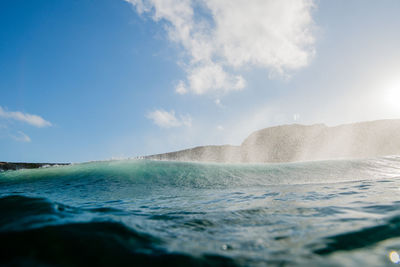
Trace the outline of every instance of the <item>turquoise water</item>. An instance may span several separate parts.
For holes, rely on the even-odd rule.
[[[389,258],[390,251],[400,252],[400,157],[392,156],[381,158],[362,160],[343,160],[282,164],[260,164],[248,165],[163,162],[136,160],[97,162],[31,170],[8,171],[0,173],[0,264],[19,265],[115,265],[228,266],[300,265],[355,266],[360,265],[377,266],[394,265]]]

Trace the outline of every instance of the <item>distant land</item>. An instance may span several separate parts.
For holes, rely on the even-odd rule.
[[[203,146],[168,153],[146,156],[143,158],[154,160],[183,161],[206,162],[237,163],[268,163],[289,162],[323,160],[344,158],[348,159],[355,158],[364,158],[389,155],[400,155],[400,120],[379,120],[373,121],[345,124],[333,127],[329,127],[323,124],[305,125],[296,124],[279,126],[262,129],[251,134],[238,146],[227,145]]]

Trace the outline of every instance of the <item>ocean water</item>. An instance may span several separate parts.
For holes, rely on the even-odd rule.
[[[0,265],[21,266],[127,266],[359,266],[393,266],[400,251],[400,156],[391,156],[380,158],[361,160],[343,160],[279,164],[211,164],[133,160],[97,162],[29,170],[0,172]]]

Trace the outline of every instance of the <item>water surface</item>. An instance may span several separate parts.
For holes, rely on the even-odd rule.
[[[8,171],[0,173],[0,263],[12,265],[115,265],[134,264],[138,265],[205,266],[284,266],[298,265],[355,266],[359,265],[378,266],[393,265],[388,256],[391,251],[400,251],[400,157],[391,157],[362,160],[343,160],[282,164],[255,164],[249,165],[164,162],[137,160],[98,162],[30,170]]]

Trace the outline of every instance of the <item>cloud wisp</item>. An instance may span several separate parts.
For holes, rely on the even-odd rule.
[[[264,0],[125,0],[133,5],[139,14],[148,15],[155,21],[160,21],[164,23],[169,39],[179,45],[184,49],[186,57],[181,63],[187,75],[185,80],[179,82],[176,87],[176,93],[183,94],[190,92],[196,94],[215,93],[220,94],[242,89],[246,86],[246,82],[240,72],[251,67],[266,69],[271,74],[285,75],[289,72],[308,65],[314,54],[314,38],[313,33],[314,23],[311,15],[314,4],[312,0],[284,0],[280,1]]]
[[[23,122],[31,125],[37,127],[47,127],[52,126],[52,124],[41,117],[40,116],[26,113],[23,113],[19,111],[8,111],[4,110],[0,105],[0,118],[10,119]]]
[[[168,111],[170,112],[160,109],[148,113],[146,117],[151,120],[158,126],[162,128],[168,128],[179,127],[183,126],[190,127],[192,123],[192,119],[191,119],[190,115],[181,115],[177,118],[174,110]]]
[[[21,131],[18,131],[16,135],[11,135],[11,137],[15,140],[19,142],[31,142],[31,138],[28,135]]]

